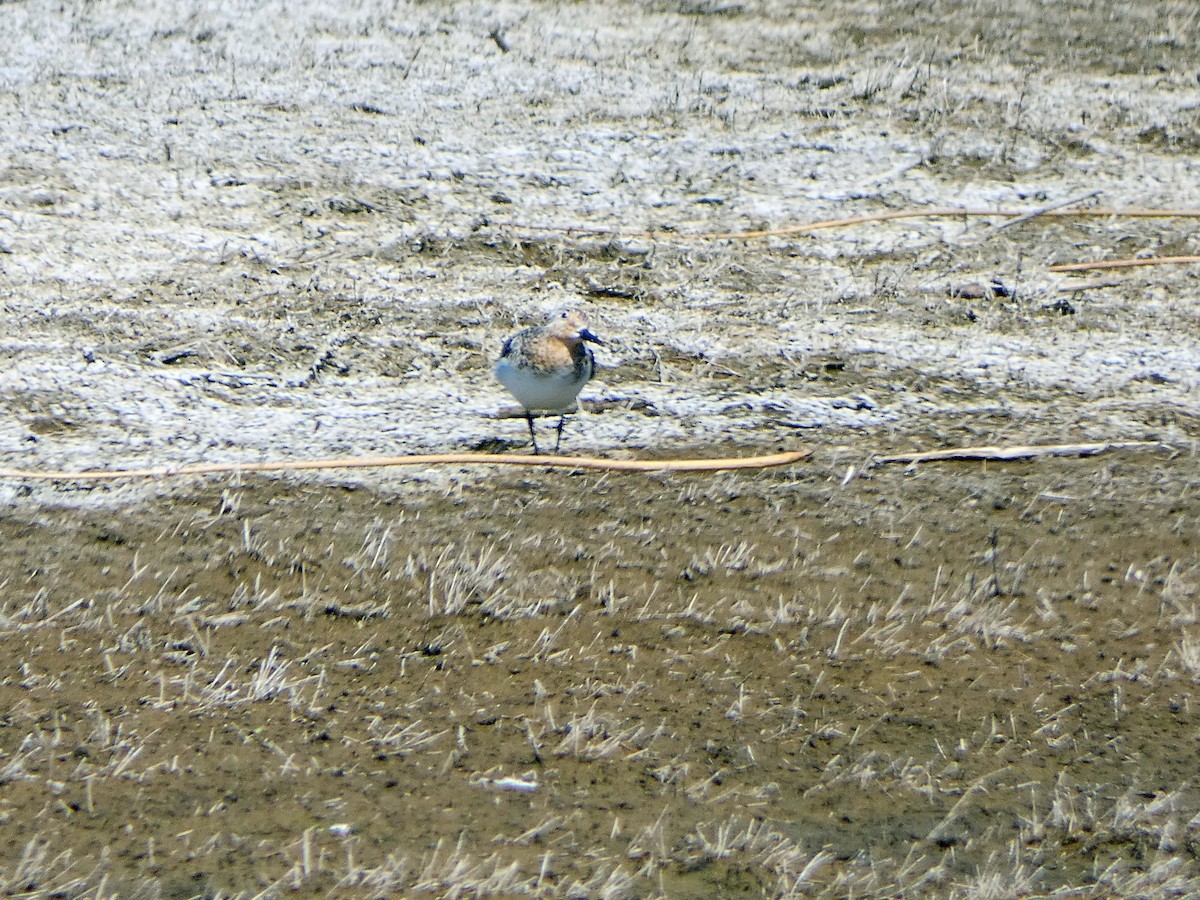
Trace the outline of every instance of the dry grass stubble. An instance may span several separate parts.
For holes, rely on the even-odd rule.
[[[298,485],[281,495],[272,482],[187,491],[152,515],[89,516],[54,510],[5,522],[5,568],[28,601],[3,608],[5,651],[15,667],[4,737],[3,855],[29,861],[5,874],[9,890],[98,889],[124,894],[157,878],[170,895],[217,894],[276,884],[283,888],[613,894],[759,893],[840,895],[1088,884],[1107,891],[1194,884],[1183,861],[1197,840],[1187,747],[1194,738],[1191,690],[1200,674],[1196,642],[1195,461],[1179,457],[1149,486],[1139,466],[1121,458],[875,472],[843,484],[841,466],[715,479],[496,475],[486,488],[416,499]],[[66,520],[79,526],[70,550],[52,538]]]
[[[0,484],[8,510],[0,525],[0,888],[32,896],[145,897],[436,894],[889,896],[1182,895],[1199,891],[1194,690],[1200,671],[1197,601],[1197,280],[1186,267],[1065,282],[1046,267],[1079,259],[1200,253],[1191,221],[905,222],[748,244],[579,236],[557,225],[720,233],[920,205],[1042,206],[1100,191],[1105,206],[1198,206],[1195,4],[878,4],[440,4],[217,4],[184,16],[177,5],[104,0],[76,6],[4,5],[9,55],[0,72],[0,273],[4,468],[51,469],[523,448],[522,425],[490,415],[506,401],[487,371],[501,336],[566,298],[586,297],[610,342],[565,446],[592,455],[746,454],[811,443],[815,460],[790,470],[699,478],[461,471],[103,486]],[[1065,460],[865,469],[871,453],[957,445],[1161,439],[1172,451]],[[951,298],[949,290],[996,278],[1007,291]]]

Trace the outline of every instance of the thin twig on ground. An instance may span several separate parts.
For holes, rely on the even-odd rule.
[[[1187,256],[1153,257],[1120,259],[1089,262],[1059,264],[1048,266],[1048,272],[1065,272],[1161,265],[1172,265],[1200,263],[1200,256],[1191,255]]]
[[[1077,204],[1096,197],[1103,192],[1095,190],[1078,197],[1045,206],[997,225],[992,229],[993,233],[1008,229],[1028,221]]]
[[[1065,283],[1057,287],[1057,293],[1077,293],[1119,286],[1122,283],[1116,279],[1107,278],[1103,279],[1072,283]]]
[[[1165,448],[1164,444],[1157,441],[1113,441],[1094,443],[1076,443],[1044,445],[987,446],[956,448],[928,451],[920,451],[876,457],[872,460],[875,464],[898,463],[915,463],[950,460],[1017,460],[1051,456],[1057,457],[1070,456],[1091,456],[1110,451],[1132,449]]]
[[[1085,218],[1200,218],[1200,209],[1130,208],[1125,209],[1095,207],[1081,210],[1056,208],[1027,210],[960,208],[943,208],[895,210],[770,229],[746,231],[691,233],[661,230],[639,231],[579,226],[533,225],[516,222],[497,223],[495,227],[576,235],[619,238],[648,238],[667,241],[710,240],[746,240],[793,235],[866,223],[925,218],[967,218],[988,217],[1021,219],[1039,217]]]
[[[789,465],[810,457],[813,451],[806,449],[752,457],[704,459],[609,459],[549,455],[462,453],[415,455],[399,457],[372,457],[251,463],[220,463],[119,470],[41,471],[10,469],[0,469],[0,478],[23,480],[97,481],[133,478],[156,478],[216,474],[235,474],[349,468],[378,468],[408,466],[465,465],[498,465],[654,473],[722,471],[740,469],[758,469]]]

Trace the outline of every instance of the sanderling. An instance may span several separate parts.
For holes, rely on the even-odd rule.
[[[589,322],[583,311],[567,309],[554,313],[544,325],[524,329],[505,341],[501,355],[494,369],[496,377],[524,408],[535,455],[538,451],[533,421],[533,412],[560,412],[555,453],[559,448],[567,410],[572,406],[583,387],[594,374],[594,356],[584,342],[604,343],[588,330]]]

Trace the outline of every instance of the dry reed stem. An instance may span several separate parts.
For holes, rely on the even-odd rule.
[[[1103,192],[1099,190],[1094,190],[1083,195],[1036,208],[1025,215],[1010,219],[1002,224],[994,227],[994,231],[999,231],[1014,227],[1025,222],[1067,207],[1074,206],[1087,200],[1094,199]]]
[[[1200,263],[1200,256],[1186,256],[1179,256],[1135,258],[1051,265],[1047,270],[1051,272],[1065,272],[1145,266]]]
[[[1053,456],[1091,456],[1110,451],[1127,449],[1164,448],[1164,444],[1157,441],[1117,441],[1113,442],[1042,445],[1021,445],[1005,447],[985,446],[923,451],[877,457],[873,460],[877,464],[901,462],[913,463],[948,460],[1014,460]]]
[[[456,453],[384,457],[367,457],[319,460],[200,464],[178,467],[158,467],[121,470],[37,471],[0,468],[0,478],[27,480],[93,481],[133,478],[162,478],[193,475],[232,474],[346,468],[377,468],[405,466],[464,465],[501,465],[653,473],[722,471],[740,469],[758,469],[789,465],[811,456],[812,450],[799,450],[752,457],[704,459],[627,460],[561,456]]]
[[[664,240],[746,240],[791,235],[867,223],[907,219],[992,217],[1019,218],[1060,217],[1121,218],[1200,218],[1200,209],[1110,208],[1099,207],[1081,210],[1050,208],[1027,210],[952,208],[896,210],[822,221],[773,229],[747,231],[696,233],[690,234],[657,230],[628,232],[613,229],[569,226],[537,226],[511,222],[497,223],[497,227],[587,235]],[[1085,197],[1072,200],[1067,203],[1078,202]]]
[[[99,481],[129,478],[164,478],[184,476],[334,469],[448,465],[499,465],[647,473],[728,471],[786,466],[810,457],[813,451],[805,449],[751,457],[731,457],[707,459],[610,459],[548,455],[457,453],[417,455],[398,457],[368,457],[316,460],[200,464],[178,467],[155,467],[119,470],[38,471],[0,468],[0,479],[74,481]],[[1165,448],[1166,444],[1156,441],[1115,441],[1111,442],[1043,445],[984,446],[922,451],[874,457],[873,464],[912,463],[952,460],[1013,460],[1052,456],[1090,456],[1105,452],[1128,449]]]

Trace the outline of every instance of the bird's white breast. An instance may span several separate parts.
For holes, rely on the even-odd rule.
[[[564,368],[560,371],[537,371],[530,367],[517,364],[505,356],[496,364],[495,376],[527,410],[559,412],[572,406],[581,390],[591,375],[591,366],[585,366],[580,378],[574,366]]]

